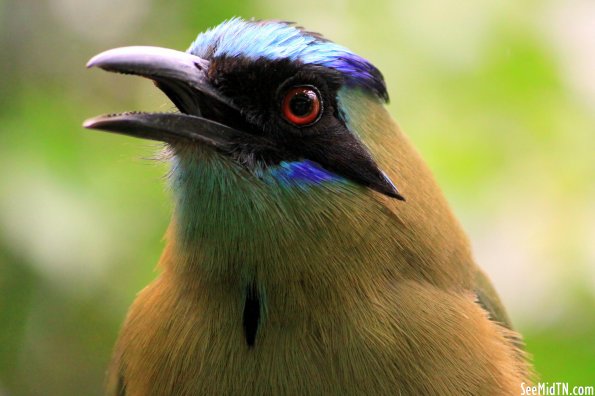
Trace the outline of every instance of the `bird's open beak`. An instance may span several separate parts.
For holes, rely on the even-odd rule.
[[[142,138],[174,143],[181,141],[198,141],[215,147],[224,149],[232,142],[245,138],[247,134],[231,127],[201,116],[201,100],[237,112],[235,106],[225,97],[219,94],[209,83],[206,76],[210,62],[199,57],[183,52],[157,47],[135,46],[113,49],[98,54],[87,63],[87,67],[99,67],[107,71],[141,76],[151,79],[170,99],[182,113],[150,113],[132,112],[100,116],[86,120],[83,125],[87,128],[103,130]]]
[[[248,146],[256,148],[261,151],[280,152],[286,148],[276,145],[266,137],[250,133],[239,109],[226,97],[213,88],[208,79],[209,61],[188,53],[157,47],[134,46],[113,49],[100,53],[88,62],[87,67],[99,67],[107,71],[141,76],[153,80],[158,88],[162,90],[182,113],[156,113],[130,112],[100,116],[84,121],[84,127],[118,133],[136,137],[161,141],[173,144],[180,142],[197,142],[206,144],[229,154],[237,151],[238,146]],[[317,155],[311,154],[308,158],[317,162],[328,169],[384,194],[399,199],[403,199],[390,179],[378,167],[365,148],[354,136],[348,135],[349,139],[330,146],[323,144]],[[293,157],[300,157],[293,152]]]

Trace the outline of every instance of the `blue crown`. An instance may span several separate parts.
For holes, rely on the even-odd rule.
[[[272,21],[246,21],[240,18],[233,18],[209,30],[200,34],[187,51],[202,58],[231,57],[245,57],[251,59],[265,58],[271,60],[288,59],[292,61],[321,66],[334,69],[342,73],[347,84],[361,87],[369,90],[385,101],[388,101],[388,95],[383,77],[379,70],[365,59],[355,54],[346,48],[330,41],[317,34],[306,31],[288,22]]]

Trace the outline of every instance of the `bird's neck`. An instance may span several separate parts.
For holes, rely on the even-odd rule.
[[[378,253],[387,245],[384,233],[389,232],[394,219],[385,218],[387,211],[381,203],[370,200],[371,192],[342,180],[320,178],[310,186],[293,184],[301,183],[304,176],[300,174],[300,180],[288,180],[288,172],[295,173],[293,167],[274,179],[263,181],[244,174],[217,154],[200,148],[193,148],[194,152],[180,153],[171,177],[175,200],[175,211],[167,236],[168,243],[161,266],[169,270],[214,281],[233,280],[247,286],[253,283],[264,284],[297,281],[309,278],[332,282],[352,271],[359,265],[370,265],[369,248],[375,244]],[[367,260],[353,260],[365,256]]]
[[[210,180],[208,174],[194,168],[192,176],[175,181],[176,209],[167,237],[167,245],[161,261],[170,288],[189,291],[181,294],[193,300],[197,296],[218,296],[204,303],[214,307],[220,306],[222,301],[242,306],[245,328],[258,328],[258,322],[294,323],[307,321],[309,308],[325,300],[324,308],[338,312],[352,299],[369,290],[388,265],[387,258],[398,256],[396,245],[385,239],[394,219],[387,218],[385,208],[378,203],[372,205],[367,194],[349,194],[352,187],[332,185],[327,189],[297,189],[286,184],[283,188],[257,183],[249,186],[234,169],[222,163],[210,163],[205,166],[220,166],[217,182]],[[349,195],[346,201],[336,200],[337,188]],[[202,153],[202,161],[219,161],[208,153]],[[230,310],[221,308],[221,315],[231,315]],[[249,343],[251,332],[246,329],[246,338]]]

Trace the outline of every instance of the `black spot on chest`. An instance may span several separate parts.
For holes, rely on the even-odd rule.
[[[254,346],[259,324],[261,312],[261,306],[260,299],[256,287],[253,283],[246,290],[245,302],[243,314],[243,325],[244,335],[248,346],[252,347]]]

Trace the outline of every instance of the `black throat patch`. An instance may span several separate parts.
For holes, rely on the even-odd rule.
[[[247,287],[246,293],[245,304],[243,314],[243,326],[245,338],[248,346],[253,347],[255,343],[255,340],[258,329],[260,318],[260,301],[257,289],[255,284],[252,284]]]

